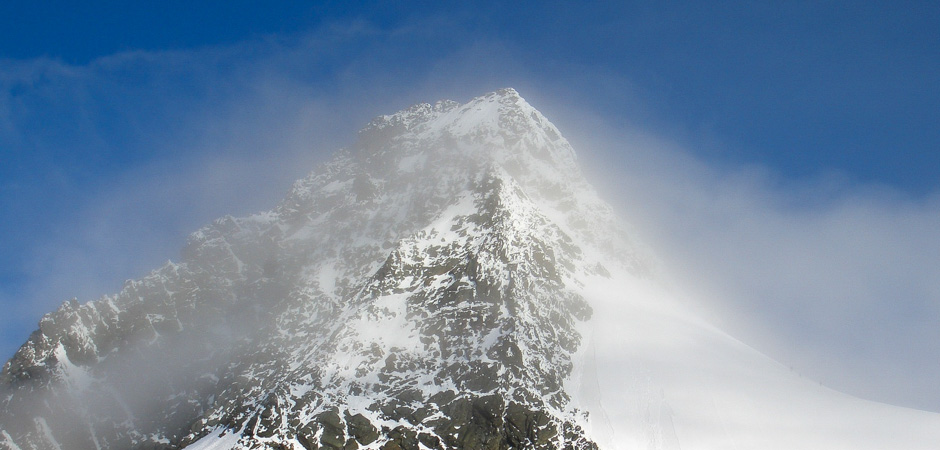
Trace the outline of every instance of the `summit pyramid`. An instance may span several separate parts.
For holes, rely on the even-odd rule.
[[[450,101],[418,105],[371,121],[353,143],[294,186],[274,209],[243,218],[224,217],[190,235],[179,262],[164,265],[112,295],[82,305],[72,300],[46,316],[0,374],[0,449],[429,449],[930,448],[940,440],[940,415],[863,401],[827,389],[803,379],[695,316],[657,279],[651,257],[600,198],[579,170],[576,153],[557,128],[513,90],[503,89],[460,104]]]

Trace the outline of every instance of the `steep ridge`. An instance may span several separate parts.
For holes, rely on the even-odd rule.
[[[657,279],[650,259],[581,175],[574,150],[551,123],[510,88],[460,104],[449,101],[419,105],[374,120],[358,134],[358,141],[297,183],[274,209],[244,218],[224,217],[191,235],[179,263],[169,263],[112,295],[90,303],[67,302],[47,316],[0,374],[0,449],[186,448],[190,450],[253,449],[736,449],[927,449],[940,441],[940,415],[857,400],[803,379],[695,316],[677,295]]]

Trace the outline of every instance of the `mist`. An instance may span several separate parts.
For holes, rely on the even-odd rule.
[[[590,113],[572,120],[573,126],[565,128],[575,148],[588,150],[582,159],[601,190],[659,259],[661,273],[696,309],[734,337],[780,361],[803,376],[840,391],[868,399],[934,411],[940,406],[940,392],[929,382],[940,375],[940,366],[932,355],[940,354],[940,300],[940,194],[914,196],[887,185],[861,182],[844,173],[832,172],[800,179],[788,179],[760,164],[736,165],[710,163],[698,156],[693,144],[635,129],[614,129]]]
[[[0,302],[9,312],[0,323],[4,335],[3,354],[11,356],[43,314],[73,296],[83,303],[120,290],[125,280],[139,278],[169,259],[177,260],[187,234],[225,214],[244,215],[273,207],[295,181],[355,138],[355,132],[375,115],[391,113],[414,103],[449,98],[459,101],[510,85],[558,126],[573,144],[604,195],[661,260],[662,270],[703,311],[734,336],[827,386],[869,399],[939,411],[940,389],[931,381],[940,377],[940,335],[935,325],[940,317],[940,195],[917,196],[885,186],[856,181],[848,174],[822,173],[799,179],[784,178],[759,162],[747,165],[709,160],[697,145],[698,134],[671,137],[671,127],[641,119],[657,109],[623,77],[575,63],[558,67],[554,77],[528,66],[518,50],[497,40],[469,39],[422,57],[408,43],[430,32],[425,27],[379,31],[363,23],[346,23],[286,41],[272,39],[186,51],[122,53],[79,66],[44,60],[2,64],[5,98],[0,120],[4,143],[31,142],[26,148],[41,150],[35,171],[46,183],[42,189],[5,182],[4,191],[20,190],[8,210],[22,223],[3,227],[22,242],[17,250],[20,278],[0,289]],[[51,119],[75,124],[61,129],[62,136],[34,136],[38,121]],[[100,161],[70,161],[68,147],[100,148]],[[630,114],[607,115],[595,89],[608,90],[606,102],[627,103]],[[429,26],[447,28],[447,21]]]

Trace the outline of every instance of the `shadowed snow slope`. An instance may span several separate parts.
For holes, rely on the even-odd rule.
[[[244,218],[225,217],[191,235],[180,263],[169,263],[113,295],[85,304],[69,302],[43,318],[40,327],[4,367],[0,384],[0,449],[186,448],[191,449],[655,449],[803,449],[932,448],[940,439],[940,416],[855,399],[808,382],[692,315],[658,279],[649,255],[615,218],[581,174],[573,150],[558,129],[510,88],[460,103],[423,104],[374,120],[360,132],[358,141],[295,185],[275,209]]]

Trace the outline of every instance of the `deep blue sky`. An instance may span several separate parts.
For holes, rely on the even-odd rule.
[[[851,193],[877,191],[901,204],[930,204],[940,190],[940,8],[932,1],[700,2],[252,2],[100,2],[3,2],[0,6],[0,305],[8,312],[0,325],[0,356],[7,357],[26,337],[42,313],[73,295],[84,301],[118,290],[123,279],[138,277],[164,260],[176,258],[187,233],[222,213],[243,214],[273,205],[292,179],[303,175],[372,116],[443,97],[461,100],[503,86],[513,86],[560,125],[591,122],[564,117],[585,111],[611,129],[630,129],[665,137],[711,168],[757,167],[778,186],[802,185],[797,202],[813,203],[805,188],[834,179]],[[609,166],[630,166],[629,156],[611,150]],[[319,153],[306,159],[303,148],[319,146]],[[571,136],[588,132],[562,129]]]
[[[559,70],[558,77],[577,79],[577,67],[624,76],[652,110],[637,119],[667,123],[692,133],[710,133],[723,143],[711,158],[768,163],[788,176],[803,176],[823,170],[842,170],[859,179],[889,183],[914,192],[924,193],[937,185],[940,89],[940,9],[935,2],[866,2],[862,1],[772,2],[509,2],[437,3],[363,2],[353,6],[345,2],[96,2],[89,4],[70,2],[5,2],[0,8],[0,56],[18,61],[44,57],[79,65],[119,52],[177,50],[232,44],[265,37],[295,38],[320,27],[360,20],[386,31],[427,20],[447,20],[453,23],[452,35],[427,36],[413,56],[417,65],[436,53],[449,51],[474,39],[496,39],[511,49],[534,72]],[[617,95],[584,92],[601,111],[629,116],[633,113],[620,110]]]

